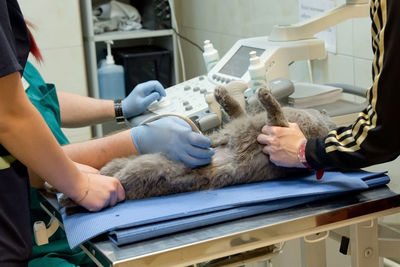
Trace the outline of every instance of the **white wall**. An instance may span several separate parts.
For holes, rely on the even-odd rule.
[[[65,91],[82,95],[87,95],[87,86],[85,69],[79,4],[79,0],[34,0],[19,0],[20,5],[25,18],[37,27],[32,32],[44,57],[44,62],[40,65],[31,56],[29,59],[39,70],[46,82],[55,84],[58,90]],[[62,129],[71,142],[87,140],[91,137],[91,132],[89,127],[73,129]]]
[[[298,0],[284,0],[278,1],[270,0],[176,0],[176,5],[178,16],[178,24],[182,34],[201,46],[204,40],[210,39],[219,52],[221,56],[239,39],[257,36],[269,35],[273,25],[280,24],[290,24],[298,21]],[[339,82],[358,86],[367,87],[371,84],[371,74],[372,54],[370,36],[370,22],[368,18],[350,20],[337,25],[337,54],[330,53],[326,59],[312,61],[315,83]],[[187,74],[188,78],[203,74],[205,70],[201,52],[186,41],[182,40]],[[291,66],[291,79],[306,81],[309,77],[306,62],[298,62]],[[344,3],[344,0],[337,0],[337,5]]]

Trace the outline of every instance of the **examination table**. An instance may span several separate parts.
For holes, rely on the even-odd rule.
[[[218,189],[218,194],[211,195],[205,191],[187,193],[141,201],[139,209],[134,201],[128,201],[98,213],[86,213],[71,221],[59,206],[56,199],[43,195],[42,207],[52,216],[63,222],[67,233],[73,233],[74,237],[69,236],[70,246],[80,246],[98,266],[187,266],[230,256],[231,261],[243,261],[245,252],[255,260],[264,260],[279,253],[278,244],[285,241],[301,237],[327,237],[330,230],[350,225],[351,235],[351,253],[353,266],[378,266],[378,249],[377,218],[400,212],[400,194],[394,192],[386,185],[390,180],[385,173],[368,173],[364,172],[346,173],[328,173],[323,177],[320,189],[314,174],[300,178],[286,178],[286,187],[296,185],[293,191],[288,190],[285,197],[270,196],[278,190],[270,190],[264,200],[257,188],[269,186],[262,183],[250,185],[238,186],[231,188]],[[205,206],[197,205],[192,208],[186,195],[203,198]],[[134,220],[118,222],[115,218],[125,216],[130,211]],[[314,246],[320,241],[314,239],[310,244],[315,251],[325,246]],[[171,206],[172,213],[164,212],[177,196],[175,207]],[[233,197],[243,190],[248,193],[245,198]],[[164,202],[169,204],[158,210],[155,204]],[[148,210],[153,210],[152,215],[142,214],[146,205]],[[93,223],[98,234],[91,235]],[[356,182],[342,182],[350,177]],[[117,210],[125,205],[132,205],[126,209]],[[312,185],[315,190],[309,190],[307,184]],[[371,254],[365,255],[366,248]],[[116,225],[106,225],[113,221]],[[270,249],[273,244],[278,249]],[[187,207],[179,210],[180,205]],[[218,196],[212,201],[212,196]],[[204,266],[219,266],[210,264]]]

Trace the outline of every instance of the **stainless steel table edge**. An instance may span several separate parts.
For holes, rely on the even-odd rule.
[[[320,207],[312,207],[310,213],[306,212],[308,205],[303,205],[298,208],[303,215],[290,219],[296,212],[296,207],[219,224],[196,229],[124,246],[118,247],[110,241],[87,242],[84,246],[97,257],[108,260],[110,266],[186,266],[259,248],[309,235],[363,222],[400,212],[400,195],[391,191],[386,185],[379,188],[367,190],[349,197],[358,197],[364,201],[341,207],[324,209],[324,204]],[[230,226],[237,229],[227,233],[223,231],[214,235],[214,238],[202,238],[202,233],[217,231]],[[155,246],[151,252],[140,254],[140,246]],[[173,244],[181,243],[182,245],[168,247],[165,243]],[[268,220],[276,215],[274,222]],[[251,224],[250,221],[256,221],[260,223]],[[247,227],[236,227],[241,224]],[[372,195],[376,194],[376,200]],[[187,239],[189,241],[181,241]],[[277,217],[279,222],[276,222]]]

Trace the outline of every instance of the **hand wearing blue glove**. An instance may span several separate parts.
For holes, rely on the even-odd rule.
[[[144,125],[138,126],[132,129],[131,136],[139,153],[143,154],[150,153],[163,153],[165,156],[174,161],[182,162],[191,167],[194,167],[209,164],[214,153],[213,148],[210,148],[211,142],[208,138],[200,134],[193,132],[189,124],[182,119],[173,116],[162,118]]]
[[[160,82],[154,80],[148,81],[137,85],[132,91],[122,102],[122,109],[123,113],[126,118],[131,118],[138,115],[142,114],[151,103],[156,100],[161,100],[162,97],[166,96],[166,92]]]

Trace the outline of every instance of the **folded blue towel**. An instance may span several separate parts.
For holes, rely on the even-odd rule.
[[[388,183],[390,179],[383,172],[373,173],[360,171],[347,173],[337,172],[326,172],[322,180],[315,180],[315,174],[299,177],[227,187],[222,189],[192,192],[139,200],[126,201],[115,206],[96,213],[80,213],[68,215],[62,210],[63,222],[69,244],[73,248],[86,241],[101,234],[112,231],[109,237],[118,244],[124,244],[196,227],[262,213],[273,210],[281,209],[346,192],[365,189],[375,186]]]

